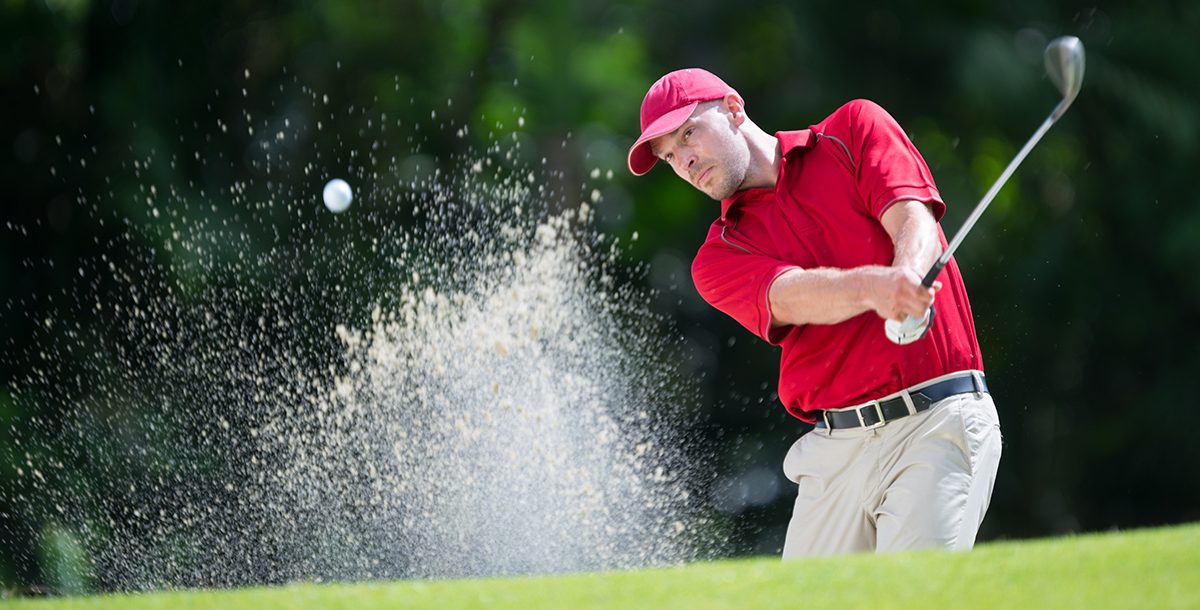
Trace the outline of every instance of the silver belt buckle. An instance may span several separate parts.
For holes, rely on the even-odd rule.
[[[878,420],[875,424],[867,425],[862,415],[862,407],[855,409],[855,412],[858,418],[861,427],[868,430],[880,427],[887,423],[883,414],[880,402],[878,400],[874,400],[869,403],[869,405],[874,407]]]

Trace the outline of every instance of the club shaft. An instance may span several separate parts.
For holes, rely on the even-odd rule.
[[[999,191],[1004,185],[1015,170],[1062,113],[1066,104],[1060,103],[1050,115],[1046,118],[1038,129],[1011,161],[959,229],[946,249],[923,278],[922,284],[927,287],[931,287],[935,279]]]

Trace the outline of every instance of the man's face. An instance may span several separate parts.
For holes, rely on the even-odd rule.
[[[714,200],[721,200],[727,198],[737,191],[745,180],[748,171],[750,158],[749,148],[739,132],[737,124],[721,100],[701,104],[692,115],[676,130],[651,141],[651,149],[660,160],[669,164],[678,175]]]

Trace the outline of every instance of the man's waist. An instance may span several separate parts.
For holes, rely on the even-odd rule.
[[[879,316],[865,314],[835,325],[807,325],[802,333],[791,332],[781,343],[780,399],[793,415],[810,422],[821,410],[845,408],[876,397],[883,398],[888,395],[964,371],[983,370],[983,363],[970,329],[955,330],[942,327],[962,320],[953,312],[939,312],[939,322],[925,339],[906,346],[897,346],[886,338]]]
[[[965,370],[939,376],[876,399],[842,408],[821,410],[816,413],[818,426],[832,429],[851,428],[872,428],[884,425],[890,421],[927,410],[940,401],[959,394],[972,393],[981,395],[989,392],[983,372],[976,370]]]

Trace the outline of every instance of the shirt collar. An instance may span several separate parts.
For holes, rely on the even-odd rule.
[[[795,131],[781,131],[774,134],[778,141],[781,156],[785,158],[794,150],[811,148],[815,144],[817,137],[810,129]],[[736,192],[730,197],[722,201],[721,214],[721,219],[725,220],[730,209],[741,201],[748,195],[756,191],[760,191],[764,189],[749,189]],[[783,171],[783,163],[780,167],[781,176]]]

